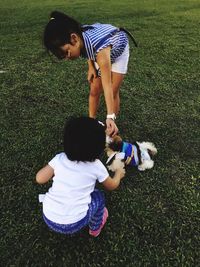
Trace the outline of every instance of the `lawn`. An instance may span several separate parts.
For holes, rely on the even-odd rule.
[[[198,0],[140,0],[108,1],[104,0],[94,1],[76,0],[72,1],[56,0],[35,1],[21,0],[0,0],[0,72],[1,94],[0,98],[1,138],[1,160],[0,193],[1,197],[0,242],[0,266],[82,267],[141,266],[163,266],[200,267],[200,207],[199,203],[200,171],[199,161],[200,157],[200,70],[199,56],[200,44],[200,4]],[[97,22],[111,23],[117,26],[122,26],[132,32],[138,42],[138,49],[131,43],[131,54],[128,73],[121,88],[121,112],[117,120],[121,136],[128,141],[152,141],[157,145],[158,152],[153,169],[142,173],[130,168],[118,190],[111,192],[105,192],[107,205],[109,212],[109,219],[100,236],[95,239],[89,236],[86,230],[75,236],[69,237],[49,231],[41,218],[41,206],[38,202],[38,194],[46,192],[51,184],[40,186],[35,183],[35,173],[57,153],[62,151],[62,133],[65,120],[73,114],[87,114],[88,102],[87,63],[82,59],[71,62],[53,63],[44,50],[42,43],[42,34],[51,10],[62,10],[85,24]],[[105,106],[102,100],[98,119],[105,120]],[[104,154],[102,161],[106,159]]]

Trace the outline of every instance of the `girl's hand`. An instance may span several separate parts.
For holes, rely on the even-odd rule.
[[[91,69],[91,71],[89,68],[88,73],[88,77],[87,78],[89,83],[91,83],[95,77],[96,78],[97,78],[97,74],[95,69]]]
[[[117,174],[115,175],[119,175],[120,179],[121,180],[125,175],[125,169],[124,168],[122,169],[117,169],[115,173]]]
[[[115,190],[119,185],[122,178],[124,177],[125,173],[125,169],[120,169],[116,170],[116,171],[112,179],[110,176],[103,182],[103,186],[105,187],[105,189],[112,191],[110,190]]]
[[[118,129],[114,121],[115,120],[110,119],[106,119],[106,124],[107,128],[106,131],[109,136],[113,137],[118,133]]]
[[[88,74],[87,79],[90,84],[93,80],[93,79],[98,77],[96,69],[91,65],[89,65]]]

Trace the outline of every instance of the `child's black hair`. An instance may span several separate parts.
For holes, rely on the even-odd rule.
[[[105,127],[101,124],[95,119],[87,117],[79,117],[77,118],[72,118],[66,123],[64,131],[64,151],[68,158],[73,161],[81,161],[85,162],[89,161],[90,162],[94,161],[99,158],[104,150],[105,146]]]
[[[58,59],[62,59],[64,55],[63,55],[61,50],[60,47],[66,44],[71,44],[70,37],[71,37],[71,33],[75,33],[82,38],[82,33],[81,24],[77,21],[61,12],[57,11],[53,11],[50,15],[50,19],[48,23],[45,28],[44,32],[43,41],[44,45],[48,52],[50,52],[55,55]]]

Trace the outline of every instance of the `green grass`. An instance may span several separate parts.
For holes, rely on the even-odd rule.
[[[200,249],[199,235],[200,231],[199,182],[200,174],[199,157],[200,103],[199,90],[200,78],[199,73],[200,21],[200,4],[198,0],[160,1],[153,0],[95,1],[55,1],[2,0],[0,4],[0,69],[7,72],[0,73],[1,91],[0,103],[1,133],[1,167],[0,188],[1,202],[0,206],[1,214],[0,254],[1,266],[67,266],[87,267],[112,266],[172,266],[195,267],[200,266]],[[43,29],[48,19],[49,13],[55,9],[62,10],[78,19],[83,23],[103,22],[125,27],[133,33],[139,44],[138,50],[131,43],[131,55],[128,73],[121,89],[121,113],[117,121],[122,137],[127,140],[148,140],[154,142],[158,149],[158,155],[155,160],[155,168],[142,174],[130,168],[119,189],[113,192],[106,192],[106,199],[110,217],[105,228],[97,239],[90,238],[86,230],[73,238],[50,232],[45,225],[41,216],[41,206],[38,202],[38,194],[46,191],[50,185],[40,186],[35,183],[35,173],[56,153],[62,150],[62,130],[65,119],[72,114],[87,114],[88,104],[87,100],[89,91],[86,79],[86,62],[82,60],[58,64],[52,64],[49,58],[45,55],[41,40]],[[102,102],[99,119],[103,120],[105,116],[105,108]]]

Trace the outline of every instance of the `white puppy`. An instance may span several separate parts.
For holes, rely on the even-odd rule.
[[[132,144],[125,142],[122,141],[121,137],[117,136],[113,138],[108,140],[107,145],[106,151],[109,158],[108,159],[106,163],[107,165],[110,170],[114,171],[118,168],[120,168],[124,167],[124,165],[136,166],[137,167],[139,171],[143,171],[147,169],[151,169],[154,165],[154,161],[152,160],[152,156],[154,156],[157,152],[157,150],[154,144],[149,142],[136,142]]]

